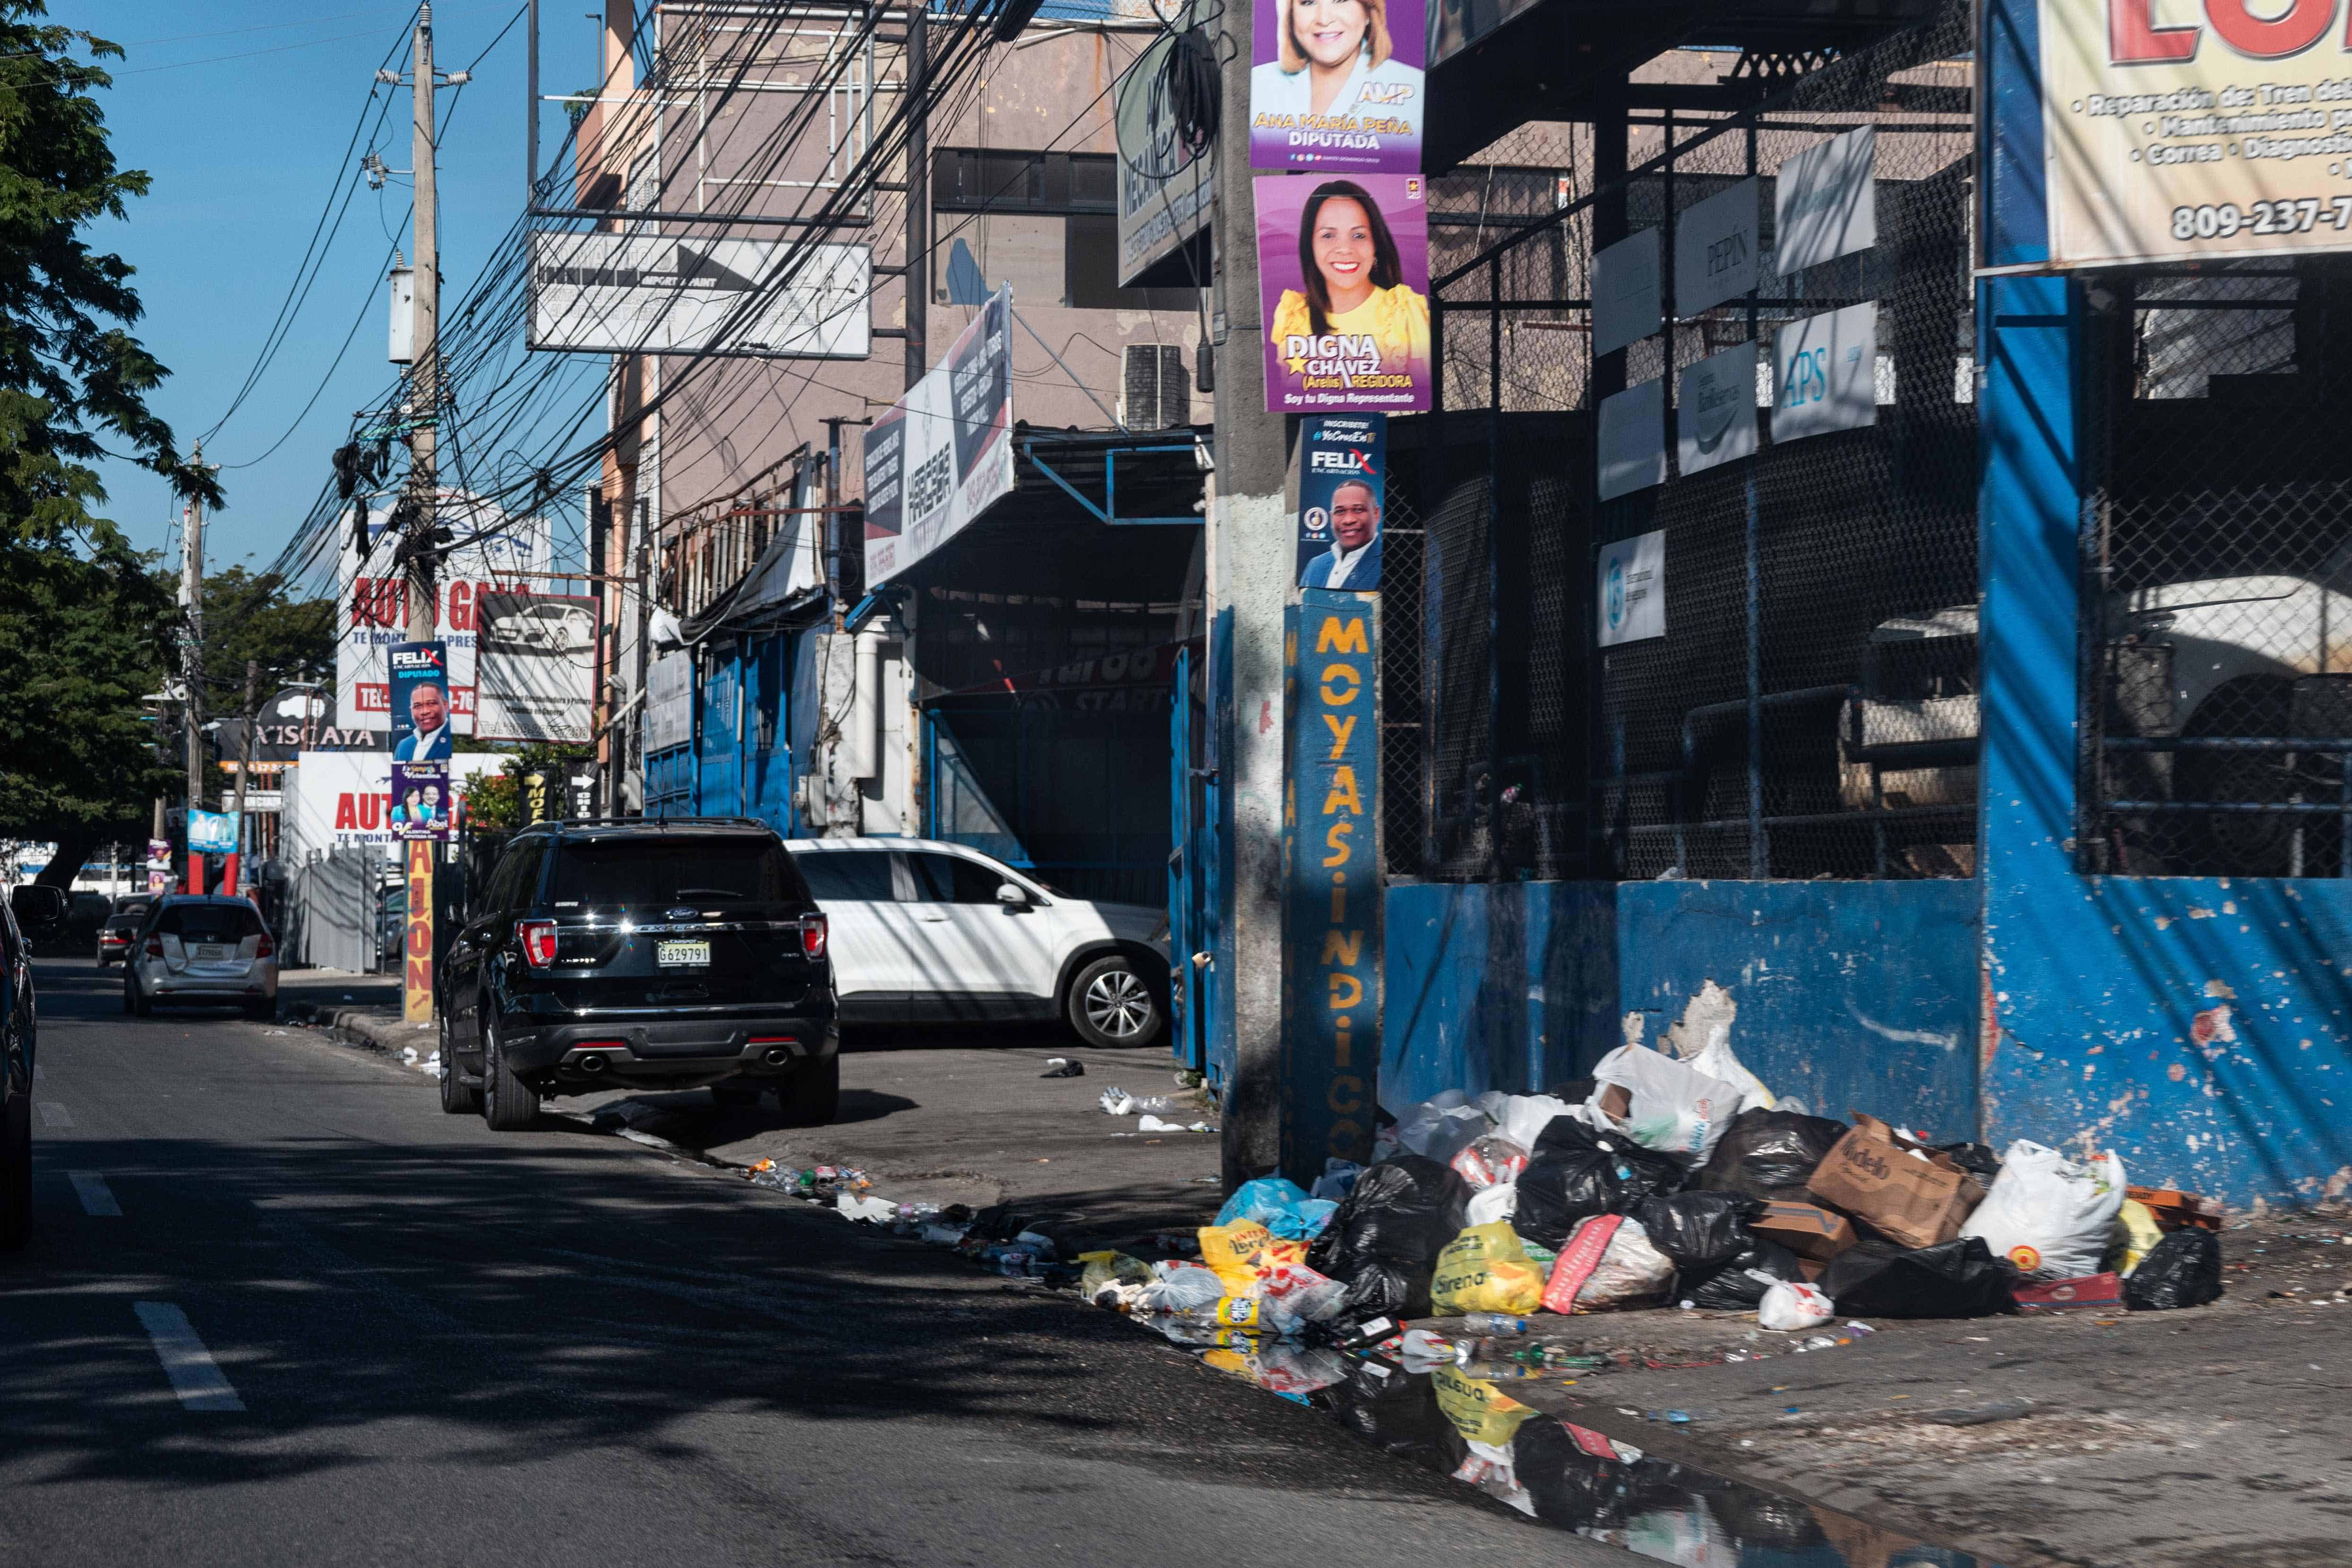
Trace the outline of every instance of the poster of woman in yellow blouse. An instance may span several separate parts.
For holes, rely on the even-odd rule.
[[[1419,175],[1369,175],[1320,182],[1286,175],[1255,180],[1262,298],[1266,324],[1266,404],[1271,412],[1422,411],[1430,407],[1432,388],[1426,222],[1426,182]]]

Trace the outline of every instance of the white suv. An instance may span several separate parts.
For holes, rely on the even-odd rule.
[[[845,1023],[1065,1019],[1083,1040],[1097,1046],[1141,1046],[1158,1038],[1164,1026],[1168,966],[1164,910],[1076,899],[987,855],[953,843],[912,839],[846,838],[786,841],[830,925],[830,949],[841,1018]]]
[[[146,1017],[157,1004],[237,1005],[252,1019],[274,1017],[279,978],[273,941],[255,904],[243,898],[215,895],[172,895],[162,899],[134,938],[126,956],[123,998],[125,1012]]]

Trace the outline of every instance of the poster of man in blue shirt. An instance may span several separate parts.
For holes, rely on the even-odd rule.
[[[1298,582],[1300,587],[1376,591],[1381,588],[1381,531],[1385,475],[1385,414],[1314,415],[1301,421],[1298,533]]]

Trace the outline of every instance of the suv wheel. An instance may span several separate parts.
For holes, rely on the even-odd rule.
[[[518,1079],[506,1066],[499,1040],[495,1017],[486,1009],[481,1019],[484,1065],[481,1112],[489,1129],[500,1131],[524,1130],[533,1124],[539,1113],[540,1096]]]
[[[1071,981],[1066,1007],[1068,1020],[1081,1039],[1091,1045],[1108,1049],[1149,1045],[1162,1030],[1162,1010],[1147,983],[1126,956],[1114,955],[1099,958],[1085,966]]]
[[[477,1114],[482,1110],[481,1086],[466,1084],[455,1061],[451,1044],[450,1019],[444,1009],[439,1027],[440,1103],[444,1113],[453,1114]]]
[[[29,1236],[31,1184],[33,1174],[33,1136],[31,1122],[30,1083],[28,1080],[21,1092],[10,1097],[4,1113],[0,1113],[0,1249],[16,1250],[24,1247]]]
[[[779,1084],[776,1091],[785,1125],[799,1127],[829,1125],[837,1115],[840,1090],[839,1058],[835,1056],[803,1064],[793,1076]]]

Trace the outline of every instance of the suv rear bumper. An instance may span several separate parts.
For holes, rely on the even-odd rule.
[[[582,1091],[614,1082],[694,1087],[734,1077],[786,1078],[806,1064],[838,1055],[839,1033],[833,1019],[793,1014],[763,1017],[571,1024],[500,1031],[499,1047],[510,1071],[562,1091]]]

